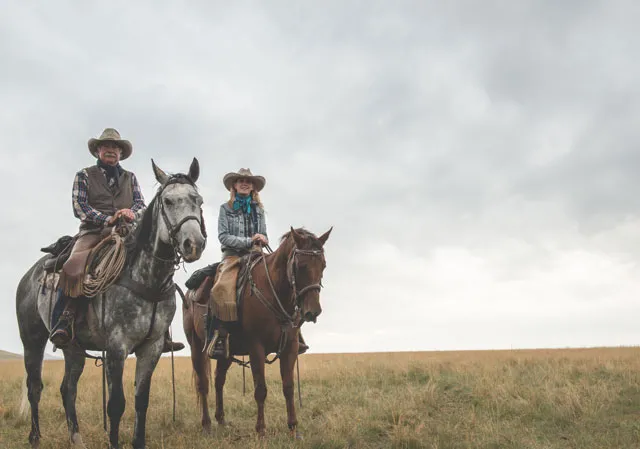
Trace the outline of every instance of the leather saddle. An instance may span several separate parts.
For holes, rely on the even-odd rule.
[[[71,253],[75,239],[74,237],[66,235],[61,237],[55,242],[46,247],[41,248],[41,251],[51,255],[44,263],[44,268],[47,273],[52,273],[61,271],[64,264]]]
[[[208,277],[214,278],[216,274],[219,262],[205,267],[195,271],[184,284],[190,290],[197,290],[201,287],[204,280]]]
[[[218,274],[217,270],[220,263],[216,263],[195,271],[186,282],[185,285],[188,289],[186,296],[190,301],[185,302],[185,308],[187,308],[193,303],[200,313],[207,315],[211,315],[208,309],[211,292]],[[240,322],[241,310],[242,294],[247,284],[251,269],[259,259],[260,253],[253,252],[244,256],[238,260],[239,270],[236,287],[236,303],[238,310],[238,316]],[[208,321],[216,321],[212,316],[208,316]]]

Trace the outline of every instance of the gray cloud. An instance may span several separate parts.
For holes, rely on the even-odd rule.
[[[335,225],[328,247],[324,314],[317,325],[306,330],[316,351],[631,344],[640,336],[626,316],[639,312],[633,301],[638,273],[635,257],[640,247],[636,168],[638,164],[638,65],[633,51],[639,44],[634,21],[638,8],[635,2],[461,2],[445,5],[435,2],[368,2],[350,1],[311,6],[287,2],[261,3],[124,4],[87,9],[69,1],[33,6],[12,1],[0,21],[0,133],[3,137],[0,172],[6,185],[16,186],[6,198],[0,227],[3,249],[14,257],[1,260],[1,292],[10,299],[20,276],[38,256],[38,248],[78,227],[70,206],[71,181],[76,170],[91,163],[85,141],[112,125],[133,142],[136,155],[124,164],[140,178],[147,201],[155,193],[150,157],[167,171],[185,171],[194,155],[201,161],[206,220],[214,228],[218,206],[227,197],[220,178],[228,171],[247,166],[269,179],[263,196],[272,240],[292,226],[306,226],[318,234]],[[0,317],[6,349],[21,350],[13,314]],[[189,272],[220,257],[214,229],[204,259],[187,267]],[[179,314],[174,322],[174,332],[181,337]],[[183,283],[189,273],[177,272],[176,279]]]

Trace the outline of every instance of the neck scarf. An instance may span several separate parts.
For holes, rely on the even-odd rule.
[[[241,209],[243,213],[250,214],[251,212],[251,195],[244,195],[236,194],[235,199],[233,205],[233,209],[237,211]]]
[[[98,167],[102,169],[105,172],[109,186],[113,183],[117,188],[119,178],[123,171],[123,170],[119,163],[114,166],[103,163],[99,158],[97,162]]]

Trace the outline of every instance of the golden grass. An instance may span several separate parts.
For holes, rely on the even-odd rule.
[[[251,376],[247,370],[247,396],[242,396],[242,370],[235,366],[230,370],[226,390],[226,415],[233,424],[231,428],[217,430],[210,437],[200,434],[200,418],[192,385],[190,361],[186,358],[176,358],[177,398],[177,422],[172,422],[170,359],[162,359],[153,381],[147,431],[147,447],[152,448],[393,448],[640,448],[640,348],[604,348],[596,349],[305,355],[301,361],[303,407],[297,415],[306,441],[294,442],[288,436],[284,403],[277,364],[267,370],[269,395],[266,408],[268,438],[263,442],[254,436],[256,408],[253,400]],[[20,360],[0,362],[0,448],[26,448],[30,422],[18,416],[24,369]],[[58,391],[63,372],[63,362],[45,362],[44,375],[45,389],[41,403],[42,448],[67,447],[66,425]],[[79,386],[78,413],[84,441],[91,448],[105,448],[106,438],[102,430],[101,371],[88,361]],[[133,387],[134,359],[129,359],[125,373],[126,411],[122,421],[120,441],[130,448],[133,426]]]

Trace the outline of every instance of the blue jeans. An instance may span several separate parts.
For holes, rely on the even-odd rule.
[[[64,295],[62,290],[60,287],[57,291],[57,297],[56,302],[53,309],[51,321],[51,329],[53,330],[57,324],[64,310],[67,303],[68,297]]]

